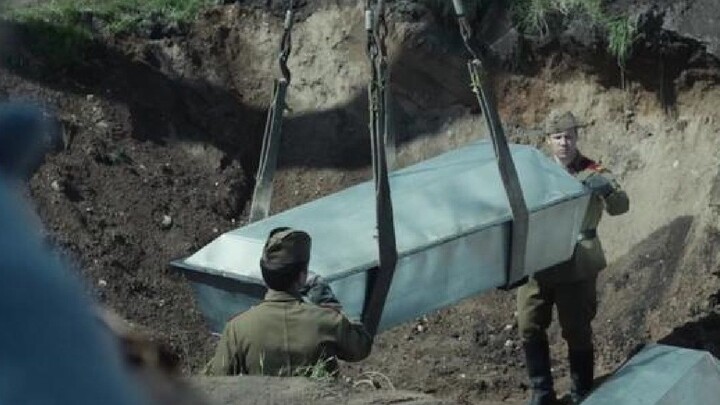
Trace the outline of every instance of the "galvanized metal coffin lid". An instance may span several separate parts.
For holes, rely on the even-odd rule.
[[[584,401],[584,405],[614,404],[619,405],[641,404],[654,405],[703,405],[720,403],[720,363],[708,352],[661,345],[650,345],[636,355]]]
[[[422,313],[505,283],[511,215],[506,195],[498,171],[492,144],[488,142],[479,142],[392,173],[390,177],[399,258],[397,268],[380,328],[386,328]],[[289,226],[307,231],[313,239],[310,269],[328,280],[349,314],[358,316],[362,308],[367,270],[377,267],[378,257],[375,223],[375,191],[372,182],[367,182],[223,234],[193,255],[173,264],[186,270],[262,285],[259,261],[264,242],[271,229],[280,226]],[[571,256],[588,200],[587,190],[561,167],[533,147],[512,144],[511,151],[530,213],[529,234],[525,272],[529,274],[566,260]],[[424,300],[407,301],[408,294],[434,296]]]

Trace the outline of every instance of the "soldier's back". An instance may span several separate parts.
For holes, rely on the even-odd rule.
[[[343,316],[335,310],[321,307],[295,299],[281,300],[265,300],[265,301],[234,319],[231,324],[240,345],[245,369],[248,374],[277,375],[285,376],[299,374],[315,366],[324,366],[332,371],[337,367],[333,359],[336,354],[337,335]]]

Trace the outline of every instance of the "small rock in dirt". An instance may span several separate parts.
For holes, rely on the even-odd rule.
[[[514,327],[514,325],[512,324],[507,324],[506,326],[505,324],[504,330],[507,331],[511,331]]]
[[[514,345],[514,341],[510,339],[509,339],[505,341],[504,346],[504,347],[509,348],[513,347]]]
[[[51,187],[53,190],[58,192],[62,190],[62,188],[60,184],[57,180],[53,180],[51,184]]]
[[[218,233],[219,232],[218,228],[213,228],[213,233]]]
[[[89,101],[93,101],[94,99],[94,95],[92,94],[87,94],[86,96],[86,100]]]
[[[676,159],[673,163],[672,167],[675,168],[677,168],[679,165],[679,161],[677,160]]]
[[[107,282],[107,281],[103,279],[99,279],[101,280],[98,280],[98,286],[101,287],[106,287],[108,283]]]
[[[105,129],[109,128],[109,124],[107,122],[103,121],[99,121],[96,125],[97,127],[101,129]]]
[[[163,217],[161,223],[161,228],[164,229],[168,229],[172,226],[173,222],[172,217],[168,215],[163,215]]]

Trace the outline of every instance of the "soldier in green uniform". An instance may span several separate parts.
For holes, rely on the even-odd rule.
[[[629,210],[629,199],[610,172],[601,165],[582,155],[577,148],[577,121],[570,112],[560,114],[552,114],[547,121],[545,130],[553,158],[593,192],[582,224],[580,234],[572,258],[568,261],[537,273],[518,289],[517,298],[519,331],[523,342],[532,392],[531,405],[553,404],[556,400],[551,372],[548,339],[546,331],[551,322],[553,305],[556,305],[563,338],[567,342],[571,376],[571,400],[578,404],[591,390],[593,382],[594,357],[591,322],[595,316],[597,307],[596,285],[597,275],[607,264],[596,230],[604,209],[609,215],[620,215]]]
[[[306,288],[311,246],[310,236],[305,232],[288,228],[277,228],[270,232],[260,263],[263,278],[268,288],[267,294],[261,303],[247,311],[238,315],[226,325],[214,356],[206,369],[206,373],[212,375],[232,375],[243,374],[285,376],[299,375],[317,366],[324,366],[329,373],[337,370],[336,358],[348,361],[359,361],[369,356],[373,340],[362,324],[350,321],[340,310],[339,304],[331,299],[332,305],[319,305],[305,301],[299,291]]]

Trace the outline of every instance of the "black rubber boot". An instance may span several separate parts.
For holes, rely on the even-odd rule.
[[[547,341],[536,340],[524,343],[524,347],[526,358],[526,364],[532,390],[532,396],[528,405],[552,405],[556,403],[556,395],[554,391],[550,364],[549,347]]]
[[[585,397],[590,393],[593,387],[594,373],[594,354],[593,350],[586,350],[582,351],[570,351],[569,356],[571,380],[572,384],[570,393],[572,404],[580,404]]]

